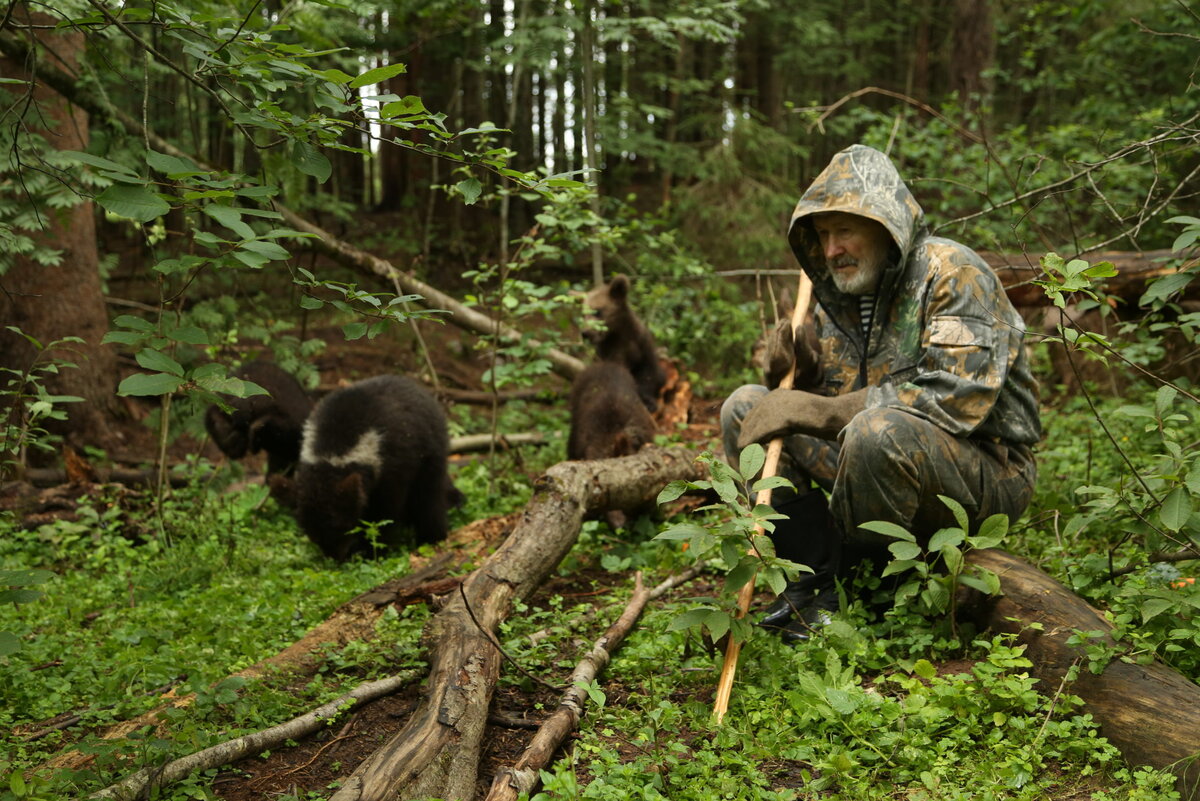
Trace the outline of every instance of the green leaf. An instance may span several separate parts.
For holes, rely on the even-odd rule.
[[[913,672],[920,677],[926,680],[931,680],[936,677],[937,673],[935,666],[927,660],[922,658],[917,660],[913,666]]]
[[[170,212],[170,204],[144,186],[120,185],[113,185],[104,190],[96,199],[97,203],[110,213],[144,223],[149,222]]]
[[[255,234],[252,228],[242,221],[242,216],[240,210],[234,207],[210,203],[203,206],[204,213],[235,233],[241,239],[253,239]]]
[[[952,546],[956,547],[962,544],[965,538],[963,531],[956,528],[945,528],[939,530],[933,534],[926,549],[931,552],[941,551],[945,546]]]
[[[27,589],[0,589],[0,604],[22,604],[31,603],[45,596],[43,592],[39,590]]]
[[[350,82],[349,87],[356,89],[361,87],[380,83],[389,79],[395,76],[406,72],[406,65],[402,63],[398,63],[372,69],[359,75]]]
[[[1192,494],[1200,495],[1200,458],[1194,458],[1185,478],[1185,485]]]
[[[1187,489],[1183,487],[1175,487],[1163,501],[1158,514],[1161,524],[1170,531],[1179,531],[1191,515],[1192,509],[1191,497]]]
[[[754,577],[757,570],[757,560],[748,558],[741,561],[727,574],[725,582],[727,589],[735,593],[748,583],[754,580]]]
[[[960,528],[964,531],[969,530],[969,518],[962,504],[952,498],[942,495],[937,496],[952,512]]]
[[[465,204],[472,205],[477,201],[481,193],[481,186],[478,180],[473,177],[457,182],[456,187],[457,191],[463,196]]]
[[[331,176],[332,166],[328,159],[315,147],[308,142],[297,141],[293,147],[292,156],[292,163],[302,173],[316,178],[319,183],[323,183]]]
[[[760,443],[753,443],[744,449],[740,455],[738,469],[741,476],[748,481],[758,475],[765,462],[765,451]]]
[[[1170,411],[1173,403],[1179,392],[1174,387],[1167,385],[1163,385],[1157,390],[1155,403],[1157,416],[1160,418],[1166,417]]]
[[[885,521],[872,521],[860,524],[860,528],[897,539],[916,543],[915,536],[910,533],[899,525]]]
[[[1008,533],[1009,521],[1008,516],[1004,514],[994,514],[984,520],[976,534],[969,539],[973,548],[992,548],[997,547]]]
[[[240,247],[245,250],[253,252],[269,259],[281,261],[290,258],[290,252],[286,249],[276,243],[267,241],[257,240],[252,240],[241,243]]]
[[[155,326],[148,321],[136,316],[128,315],[120,315],[113,321],[116,326],[130,329],[142,332],[152,332],[156,330]]]
[[[709,613],[705,619],[704,624],[708,629],[713,640],[720,640],[729,630],[731,622],[730,616],[727,612],[720,610],[714,610]]]
[[[784,488],[789,488],[793,487],[792,482],[785,477],[781,476],[773,476],[767,478],[756,480],[750,489],[755,493],[762,492],[769,489]]]
[[[182,379],[165,373],[147,374],[139,373],[130,376],[123,380],[118,387],[117,394],[124,396],[158,396],[172,393],[182,385]]]
[[[690,487],[688,482],[680,480],[676,480],[669,483],[659,494],[656,499],[656,504],[660,505],[674,501],[687,492]]]
[[[356,340],[362,337],[367,333],[368,325],[362,322],[352,322],[343,326],[343,330],[344,338],[348,341]]]
[[[184,373],[183,367],[172,358],[158,351],[150,349],[144,349],[136,354],[136,360],[140,366],[147,369],[182,377]]]
[[[952,545],[946,545],[938,550],[941,555],[949,573],[956,574],[961,570],[963,563],[963,554],[958,548]]]
[[[175,341],[193,345],[208,345],[209,341],[206,332],[196,326],[188,325],[164,332],[168,338]]]
[[[62,155],[69,156],[77,161],[100,169],[117,173],[122,173],[130,177],[136,177],[136,173],[130,168],[116,162],[97,156],[88,153],[77,151],[62,151]]]
[[[712,610],[708,608],[699,608],[684,612],[676,617],[669,623],[667,627],[669,631],[677,631],[703,624]]]
[[[0,657],[8,656],[16,652],[20,649],[21,645],[20,639],[9,631],[0,631]],[[20,771],[15,771],[11,774],[10,785],[15,793],[19,798],[23,789],[20,792],[13,784],[20,776]],[[20,779],[23,786],[23,779]]]
[[[889,550],[897,560],[916,560],[921,556],[922,550],[920,546],[913,542],[901,541],[891,543],[888,547]]]
[[[661,532],[654,537],[655,540],[672,541],[677,541],[690,540],[695,537],[707,533],[707,529],[694,523],[682,523],[673,526]]]
[[[0,569],[0,586],[35,586],[44,583],[57,574],[53,571],[40,569]]]
[[[304,309],[314,310],[322,308],[324,306],[324,302],[317,298],[307,295],[303,295],[299,301],[299,305]]]
[[[160,153],[150,149],[147,153],[147,162],[150,167],[158,172],[170,178],[203,173],[196,166],[188,160]]]
[[[1139,608],[1144,623],[1148,622],[1154,617],[1163,612],[1176,606],[1172,601],[1162,598],[1149,598],[1141,602]]]
[[[825,690],[825,699],[834,710],[840,714],[845,715],[850,715],[859,709],[861,703],[858,697],[844,690],[830,687]]]

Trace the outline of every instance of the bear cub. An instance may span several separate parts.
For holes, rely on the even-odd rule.
[[[311,400],[297,379],[274,363],[266,361],[250,361],[234,372],[234,376],[261,386],[270,394],[228,399],[229,412],[214,404],[206,410],[205,427],[213,441],[222,452],[231,459],[242,459],[248,454],[266,451],[268,460],[267,469],[269,474],[291,474],[299,460],[303,425],[312,407]]]
[[[447,508],[461,496],[447,473],[449,438],[444,412],[434,397],[414,380],[399,376],[378,376],[335,391],[319,402],[304,426],[300,461],[291,490],[301,530],[328,556],[340,562],[357,553],[369,554],[371,545],[363,534],[349,534],[362,521],[392,520],[382,532],[384,544],[394,545],[402,528],[412,528],[418,543],[433,543],[447,536]]]
[[[620,273],[607,284],[593,289],[586,296],[586,305],[603,324],[603,330],[586,330],[584,336],[595,345],[598,359],[623,365],[633,378],[641,401],[648,411],[654,412],[658,405],[659,394],[666,381],[666,375],[659,361],[655,340],[646,326],[636,315],[628,302],[630,280]]]
[[[591,460],[631,455],[654,438],[655,424],[639,396],[638,389],[630,372],[623,366],[614,362],[600,361],[586,367],[572,382],[569,400],[571,424],[567,447],[568,460]]]

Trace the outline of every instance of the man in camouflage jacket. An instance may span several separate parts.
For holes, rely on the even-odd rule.
[[[923,539],[955,521],[939,494],[960,502],[975,523],[999,512],[1017,518],[1029,503],[1036,475],[1032,446],[1041,438],[1036,385],[1023,348],[1024,325],[990,267],[967,246],[928,234],[923,212],[886,154],[857,144],[838,153],[801,198],[792,215],[788,241],[812,284],[816,305],[808,329],[792,341],[790,325],[781,325],[768,349],[776,374],[796,363],[795,390],[773,390],[757,385],[742,386],[724,403],[721,416],[726,457],[734,464],[745,445],[785,436],[781,473],[794,481],[802,495],[776,506],[792,519],[779,525],[775,539],[779,554],[810,565],[818,572],[791,585],[760,622],[783,627],[786,639],[803,639],[809,626],[837,604],[831,580],[844,575],[849,562],[869,555],[886,562],[887,539],[857,527],[876,519],[896,523]]]

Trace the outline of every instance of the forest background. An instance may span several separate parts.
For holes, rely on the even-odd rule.
[[[779,290],[796,279],[782,230],[799,192],[838,149],[858,141],[890,152],[938,231],[991,254],[1021,278],[1045,395],[1047,428],[1038,496],[1013,548],[1110,612],[1119,644],[1100,658],[1161,659],[1194,679],[1200,657],[1199,597],[1186,579],[1199,528],[1194,395],[1197,141],[1200,16],[1188,2],[987,3],[980,0],[922,0],[910,3],[509,1],[360,3],[258,2],[245,9],[203,2],[108,3],[67,1],[48,6],[9,2],[0,25],[5,100],[0,216],[0,333],[5,477],[57,459],[64,441],[95,464],[156,461],[164,471],[143,510],[107,496],[81,506],[77,517],[30,529],[6,511],[3,569],[20,607],[1,621],[11,797],[59,797],[63,786],[99,788],[130,754],[107,751],[83,774],[32,773],[59,746],[90,742],[82,731],[27,741],[21,728],[77,708],[91,729],[150,704],[139,694],[183,675],[198,690],[288,641],[351,595],[410,567],[404,559],[317,569],[284,514],[263,525],[253,489],[214,502],[213,466],[197,454],[202,412],[218,392],[241,392],[226,369],[252,356],[271,356],[318,390],[335,380],[401,367],[445,389],[557,393],[590,352],[578,335],[578,291],[622,271],[635,277],[635,306],[699,397],[710,403],[755,374],[749,356]],[[596,722],[574,758],[544,776],[550,797],[596,796],[650,770],[668,798],[808,790],[851,797],[951,797],[983,782],[1001,797],[1107,793],[1169,798],[1169,776],[1124,768],[1064,692],[1020,686],[1021,654],[1003,639],[969,641],[920,616],[894,618],[867,639],[833,639],[819,655],[766,651],[760,689],[811,668],[829,715],[805,722],[828,747],[794,741],[795,718],[769,738],[755,731],[749,756],[695,777],[724,734],[703,738],[702,714],[669,692],[605,708],[636,723]],[[927,664],[969,657],[986,703],[955,683],[903,692],[964,722],[950,741],[956,757],[920,764],[921,744],[869,741],[879,722],[866,675],[924,676]],[[470,499],[460,523],[520,509],[538,472],[563,457],[561,437],[531,457],[494,456],[460,466],[455,477]],[[146,764],[269,717],[248,692],[210,695],[172,735],[127,746]],[[185,639],[168,614],[208,615],[178,602],[199,586],[225,615],[230,595],[298,610],[260,643],[193,619],[196,652],[166,645]],[[452,414],[453,433],[566,429],[563,405],[516,401]],[[584,538],[610,574],[676,564],[646,529],[632,546],[588,522]],[[643,662],[680,658],[681,605],[630,646]],[[79,620],[134,589],[158,622],[102,615],[108,636],[77,638]],[[330,655],[328,674],[361,679],[397,654]],[[234,546],[253,551],[276,579],[222,587],[214,575],[245,567]],[[1126,283],[1103,263],[1114,250],[1137,255],[1139,280]],[[165,467],[192,449],[181,471],[205,482],[170,494]],[[605,748],[606,730],[639,731],[632,754]],[[349,342],[389,356],[340,370]],[[969,743],[999,730],[1012,750],[982,756]],[[179,793],[212,794],[214,775],[197,777]],[[97,677],[106,660],[139,668]],[[344,686],[332,681],[312,698],[332,697]],[[780,714],[746,706],[746,720]],[[169,587],[144,577],[174,571]]]

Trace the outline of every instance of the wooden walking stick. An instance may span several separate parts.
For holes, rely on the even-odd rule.
[[[714,712],[718,725],[722,720],[728,707],[741,644],[730,634],[714,703]],[[811,298],[811,281],[802,269],[797,294],[797,299],[791,320],[794,341],[807,313]],[[768,478],[776,475],[783,445],[783,437],[777,437],[769,442],[761,477]],[[744,617],[747,613],[754,594],[755,574],[741,590],[738,599],[738,619]],[[794,360],[792,366],[780,383],[779,389],[793,389],[796,366]],[[768,488],[759,493],[755,503],[770,504],[772,490]],[[763,534],[764,530],[758,525],[754,534]]]

